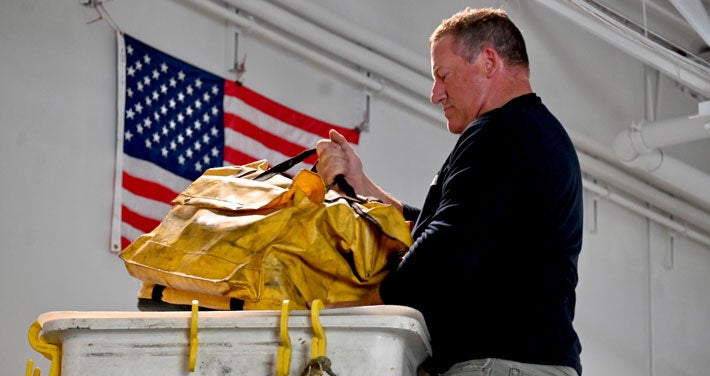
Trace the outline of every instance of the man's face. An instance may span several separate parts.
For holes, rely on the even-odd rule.
[[[430,99],[432,103],[441,105],[447,120],[447,129],[454,134],[459,134],[463,132],[467,125],[479,115],[487,90],[486,85],[484,64],[480,55],[470,63],[454,52],[453,37],[446,36],[433,43],[431,47],[431,56],[432,74],[434,81]]]

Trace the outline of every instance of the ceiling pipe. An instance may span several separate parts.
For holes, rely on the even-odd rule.
[[[667,228],[673,231],[696,241],[701,244],[710,247],[710,237],[704,234],[694,230],[685,225],[652,210],[634,201],[608,189],[588,179],[583,178],[582,183],[584,188],[600,197],[606,199],[634,212],[638,213]]]
[[[680,144],[703,139],[710,138],[710,100],[699,104],[699,111],[697,115],[685,116],[667,120],[651,122],[643,122],[639,124],[639,134],[644,145],[651,149],[658,148]],[[708,113],[702,113],[703,107],[707,107]]]
[[[684,18],[686,19],[700,37],[705,41],[706,45],[710,46],[710,17],[700,0],[669,0]]]
[[[618,157],[624,162],[628,162],[642,155],[654,152],[658,148],[680,144],[702,139],[710,138],[710,114],[706,115],[696,115],[676,118],[662,121],[650,122],[643,121],[635,123],[617,135],[613,143],[613,148]]]
[[[425,72],[427,75],[430,69],[428,59],[428,55],[419,55],[404,47],[400,43],[396,43],[386,38],[382,38],[381,34],[376,33],[371,29],[365,28],[333,12],[327,10],[322,7],[317,5],[310,1],[300,0],[275,0],[281,7],[286,8],[302,17],[307,19],[336,33],[391,59],[400,64],[408,67],[416,72]]]
[[[656,169],[647,173],[657,177],[668,184],[672,184],[693,202],[697,202],[700,206],[702,204],[704,208],[710,210],[710,205],[707,204],[710,202],[710,176],[699,170],[683,162],[664,154],[662,162]]]
[[[621,162],[627,165],[644,171],[669,184],[674,185],[676,189],[683,192],[695,201],[703,202],[706,208],[710,208],[710,176],[703,172],[665,154],[660,148],[702,139],[710,138],[710,101],[699,104],[699,110],[698,115],[689,116],[654,122],[645,122],[634,124],[617,135],[613,141],[612,148]]]
[[[662,72],[668,76],[690,88],[706,98],[710,98],[710,69],[680,55],[639,34],[620,23],[610,18],[602,19],[602,15],[583,0],[535,0],[540,4],[581,26],[625,52]]]
[[[240,15],[214,3],[208,0],[183,0],[213,15],[221,18],[246,30],[262,37],[279,47],[303,57],[320,66],[344,78],[361,85],[376,94],[396,102],[430,119],[436,124],[444,127],[442,114],[439,108],[394,88],[386,85],[381,81],[368,77],[360,71],[346,66],[342,63],[295,42],[291,39],[256,23],[253,19]]]
[[[334,34],[295,15],[283,9],[263,0],[225,0],[225,2],[267,22],[274,26],[310,43],[314,46],[319,48],[348,61],[389,80],[419,95],[429,95],[433,83],[431,78],[414,71],[347,39]]]
[[[583,172],[591,175],[635,197],[644,202],[647,202],[674,217],[684,221],[704,231],[710,233],[710,214],[690,204],[652,186],[641,180],[631,176],[628,174],[597,158],[591,156],[580,149],[584,149],[575,142],[578,158]]]

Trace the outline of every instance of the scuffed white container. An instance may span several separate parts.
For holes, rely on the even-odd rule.
[[[185,375],[276,376],[280,338],[280,311],[200,311],[197,315],[197,347],[194,373],[189,370],[191,312],[93,312],[60,311],[41,314],[37,321],[42,327],[41,336],[47,343],[61,346],[61,376],[112,375],[148,376]],[[369,306],[321,310],[319,316],[325,335],[327,357],[332,361],[332,371],[339,376],[415,376],[417,367],[431,352],[428,332],[422,316],[416,309],[400,306]],[[288,331],[291,343],[290,376],[299,376],[311,360],[311,345],[314,334],[309,310],[290,311],[288,322]]]

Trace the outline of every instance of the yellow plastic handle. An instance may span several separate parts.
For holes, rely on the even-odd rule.
[[[39,335],[43,327],[36,320],[30,327],[28,331],[28,339],[29,343],[33,349],[42,354],[51,361],[49,376],[59,376],[61,364],[61,350],[59,346],[46,343]],[[34,372],[35,376],[39,376],[40,371],[39,368],[35,368]],[[31,360],[32,364],[28,364],[27,369],[30,370],[34,363]]]
[[[324,308],[323,302],[317,299],[312,302],[311,307],[311,318],[314,335],[312,342],[312,359],[315,359],[321,356],[325,356],[326,350],[326,342],[325,333],[320,321],[320,315],[319,317],[320,310]]]
[[[34,363],[32,359],[31,359],[27,361],[26,370],[26,376],[40,376],[41,371],[39,367],[35,368],[34,367]]]
[[[194,372],[196,363],[197,351],[199,341],[197,337],[198,327],[198,320],[199,302],[196,300],[192,300],[191,318],[190,339],[189,369],[190,372]]]
[[[288,322],[290,306],[290,300],[283,300],[281,308],[280,325],[280,332],[281,344],[278,349],[277,370],[277,376],[288,376],[290,369],[291,343],[288,331]]]

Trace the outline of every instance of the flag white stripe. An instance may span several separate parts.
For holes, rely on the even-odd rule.
[[[123,189],[123,206],[140,215],[146,217],[159,221],[163,219],[165,215],[172,207],[172,205],[140,196]]]
[[[260,142],[243,134],[227,128],[225,130],[225,145],[240,151],[258,159],[266,159],[270,165],[274,165],[289,159],[290,157],[281,153],[276,150],[269,148]],[[302,169],[310,169],[311,165],[301,162],[296,165],[289,171],[296,172]]]
[[[248,105],[238,98],[225,95],[224,102],[224,112],[233,114],[247,121],[272,134],[276,135],[293,143],[300,145],[309,145],[304,148],[310,148],[315,147],[317,141],[324,137],[306,131],[291,124],[283,122],[276,118],[255,108]]]
[[[165,187],[177,193],[182,192],[192,181],[184,178],[160,167],[150,162],[140,159],[134,158],[126,154],[123,155],[124,163],[124,171],[128,174],[147,181],[153,181],[158,182]]]
[[[142,235],[147,233],[138,229],[137,229],[125,222],[121,222],[121,236],[122,236],[129,239],[136,239]]]

